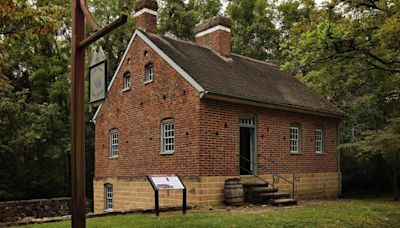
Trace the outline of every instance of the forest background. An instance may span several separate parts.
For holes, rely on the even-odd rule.
[[[194,40],[194,26],[202,20],[221,14],[229,17],[233,20],[232,35],[232,52],[279,64],[286,71],[341,108],[347,113],[340,126],[340,139],[341,169],[343,176],[343,194],[366,192],[375,194],[390,192],[399,201],[400,139],[400,0],[323,0],[316,3],[312,0],[159,0],[160,9],[158,26],[160,33],[186,40]],[[60,0],[1,0],[0,5],[0,201],[37,198],[45,198],[70,195],[70,177],[69,173],[70,155],[70,66],[71,10],[70,1]],[[100,25],[105,25],[123,13],[129,15],[127,24],[98,41],[88,53],[87,62],[96,47],[102,46],[109,61],[109,75],[113,74],[134,30],[134,0],[88,0],[90,8]],[[88,199],[93,197],[92,183],[94,167],[94,125],[90,121],[94,113],[87,107],[86,122],[86,182]],[[87,34],[92,32],[87,26]]]

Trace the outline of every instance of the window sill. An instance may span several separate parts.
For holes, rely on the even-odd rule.
[[[302,153],[300,152],[290,152],[291,155],[302,155]]]
[[[154,80],[149,80],[151,81],[145,81],[144,83],[145,85],[148,84],[152,83]]]
[[[130,86],[129,88],[126,88],[122,89],[122,92],[126,92],[131,90]]]
[[[160,155],[170,155],[174,154],[174,151],[170,151],[166,152],[160,152]]]
[[[316,155],[323,156],[327,154],[323,152],[315,152]]]
[[[109,159],[118,159],[120,157],[118,156],[113,156],[109,157]]]
[[[105,209],[104,212],[109,213],[114,212],[114,210],[112,209]]]

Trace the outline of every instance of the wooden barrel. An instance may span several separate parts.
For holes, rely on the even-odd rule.
[[[244,197],[243,190],[243,186],[240,182],[240,179],[236,178],[232,178],[234,179],[228,179],[225,181],[224,196],[224,201],[226,205],[238,206],[243,204],[244,200],[243,195]]]

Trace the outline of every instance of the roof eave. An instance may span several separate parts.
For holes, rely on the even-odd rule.
[[[333,118],[341,120],[345,117],[345,114],[326,111],[324,110],[317,110],[299,106],[293,105],[262,101],[251,99],[238,97],[222,94],[207,92],[200,98],[206,99],[215,100],[233,103],[237,104],[248,105],[258,107],[268,108],[280,110],[289,111],[308,114],[320,116]]]

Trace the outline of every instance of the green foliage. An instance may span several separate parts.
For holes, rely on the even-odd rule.
[[[279,55],[278,51],[279,47],[279,32],[274,23],[274,12],[272,6],[269,5],[268,1],[262,0],[233,0],[228,3],[227,14],[233,21],[232,34],[232,51],[236,53],[262,60],[269,60],[275,62],[279,62]]]
[[[44,1],[37,1],[34,6],[30,1],[1,1],[0,7],[2,11],[0,26],[1,30],[0,43],[0,74],[1,80],[0,117],[0,150],[1,174],[0,181],[0,200],[67,195],[69,190],[68,170],[69,142],[69,81],[68,77],[69,65],[69,41],[68,32],[63,20],[68,20],[70,12],[64,8],[64,1],[53,1],[51,5]],[[51,170],[52,172],[43,172],[43,170]]]
[[[0,111],[1,115],[0,124],[0,155],[1,167],[0,190],[1,188],[0,200],[12,198],[25,198],[43,196],[49,193],[61,194],[66,193],[68,189],[62,187],[66,181],[65,170],[65,166],[59,167],[60,163],[65,162],[66,152],[69,145],[66,137],[68,129],[65,128],[65,124],[60,117],[61,113],[57,104],[50,104],[46,103],[40,104],[27,101],[29,93],[25,91],[14,92],[12,87],[6,80],[2,80],[0,91]],[[51,174],[42,170],[52,170]]]
[[[194,40],[195,36],[194,31],[195,25],[203,19],[213,18],[211,17],[218,15],[221,7],[221,4],[219,0],[190,0],[186,2],[182,0],[164,0],[161,2],[161,6],[159,18],[159,30],[161,33],[173,35],[181,39],[188,40]]]
[[[389,123],[382,129],[374,131],[369,131],[365,132],[365,138],[361,141],[356,144],[363,154],[363,157],[367,156],[370,157],[381,157],[385,162],[385,171],[389,173],[389,178],[392,188],[393,195],[395,200],[400,200],[400,194],[397,180],[400,173],[400,117],[395,118],[387,120]]]
[[[237,53],[259,59],[282,63],[283,70],[290,72],[316,91],[341,107],[347,114],[341,125],[340,136],[342,144],[344,179],[351,183],[368,175],[376,179],[382,179],[381,169],[390,175],[389,181],[395,186],[398,158],[398,123],[400,104],[400,3],[396,0],[339,0],[325,1],[317,7],[314,0],[267,1],[263,0],[230,0],[225,14],[232,18],[232,50]],[[69,189],[68,162],[69,153],[70,95],[70,37],[71,21],[70,2],[61,0],[2,0],[0,4],[0,169],[0,199],[43,197],[68,194]],[[194,40],[194,27],[199,22],[219,14],[222,6],[220,0],[164,0],[160,2],[159,29],[161,33],[172,35],[185,40]],[[133,12],[135,1],[111,0],[88,1],[91,10],[101,27],[124,13],[129,15],[127,24],[100,40],[92,48],[102,45],[109,60],[110,76],[114,72],[134,29]],[[87,177],[89,193],[93,174],[94,133],[93,125],[89,123],[91,113],[88,112],[86,125]],[[366,165],[373,174],[356,170]],[[87,34],[94,32],[87,25]],[[48,173],[41,170],[53,170]],[[92,56],[89,50],[88,59]]]
[[[132,35],[132,34],[135,29],[135,21],[133,16],[134,12],[134,6],[136,1],[116,0],[111,1],[107,0],[99,0],[97,1],[92,1],[88,2],[92,13],[98,23],[100,27],[103,27],[123,14],[128,15],[128,19],[127,23],[112,32],[108,34],[104,37],[91,46],[93,49],[88,51],[89,60],[93,51],[98,48],[99,45],[101,45],[105,52],[109,64],[109,75],[112,75],[107,79],[110,81],[113,73],[116,69],[119,62],[120,61]],[[89,34],[93,33],[89,25],[87,25],[87,33]]]
[[[399,30],[400,2],[379,0],[375,1],[363,0],[333,1],[325,2],[322,7],[315,7],[310,0],[291,0],[277,7],[283,26],[283,33],[287,39],[281,41],[281,51],[284,61],[283,69],[295,74],[300,80],[340,106],[347,114],[341,125],[341,151],[349,158],[355,158],[353,162],[360,162],[359,158],[366,158],[364,165],[383,166],[372,173],[367,174],[378,179],[378,170],[384,170],[388,172],[391,163],[395,162],[393,154],[398,153],[393,150],[384,150],[388,156],[383,156],[382,149],[379,154],[372,152],[395,145],[395,141],[389,140],[389,130],[392,123],[387,119],[399,117],[400,103],[399,99],[400,91],[400,50],[398,34]],[[347,173],[343,174],[352,176],[351,172],[357,172],[354,167],[342,167]],[[345,162],[344,165],[353,165]]]

